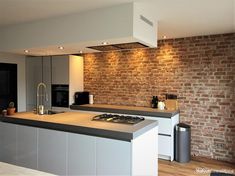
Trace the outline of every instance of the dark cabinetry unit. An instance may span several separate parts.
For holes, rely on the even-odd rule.
[[[9,102],[14,102],[15,104],[16,110],[17,108],[17,64],[0,63],[0,112],[8,107]]]
[[[52,87],[52,106],[57,107],[67,107],[68,109],[69,105],[69,85],[53,84]]]

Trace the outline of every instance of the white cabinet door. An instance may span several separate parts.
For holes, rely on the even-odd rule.
[[[17,159],[16,164],[20,166],[26,167],[34,169],[37,169],[37,128],[33,127],[24,126],[20,125],[17,125],[17,131],[16,135],[17,141]]]
[[[96,173],[96,141],[95,137],[84,135],[78,134],[68,133],[68,175],[75,175],[79,176],[84,175],[95,175]]]
[[[159,129],[158,133],[161,134],[166,134],[171,135],[172,133],[172,122],[171,118],[158,118],[160,117],[157,118],[159,125]]]
[[[0,161],[9,163],[14,164],[16,163],[16,125],[14,124],[0,122],[0,157]]]
[[[67,133],[53,130],[42,129],[38,129],[38,170],[39,170],[51,173],[58,175],[66,175],[66,154],[67,148],[66,144],[67,138]]]
[[[172,154],[172,143],[171,136],[167,136],[159,135],[158,138],[159,136],[158,140],[159,138],[159,144],[158,142],[159,146],[159,153],[160,155],[171,156]]]
[[[171,135],[172,133],[172,120],[171,118],[157,117],[151,117],[145,116],[146,119],[153,120],[157,120],[158,122],[159,129],[158,130],[158,134],[166,134]]]
[[[132,143],[123,141],[110,139],[102,138],[97,138],[97,144],[96,142],[97,152],[97,156],[96,160],[97,168],[97,175],[118,175],[127,176],[131,175],[131,144]]]
[[[69,57],[67,56],[53,56],[52,59],[52,84],[69,84]]]

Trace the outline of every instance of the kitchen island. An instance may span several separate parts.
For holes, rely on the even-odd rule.
[[[0,140],[1,144],[0,149],[0,161],[6,162],[59,175],[157,175],[158,166],[157,159],[158,125],[157,121],[151,120],[144,120],[134,125],[120,124],[106,122],[92,121],[94,113],[81,112],[69,112],[51,115],[37,115],[30,112],[16,113],[14,116],[0,117]]]

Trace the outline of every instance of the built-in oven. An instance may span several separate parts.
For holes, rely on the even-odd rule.
[[[51,90],[52,92],[52,106],[55,107],[69,107],[69,85],[61,84],[52,84]]]

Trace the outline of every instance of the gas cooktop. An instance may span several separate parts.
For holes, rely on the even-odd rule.
[[[94,119],[91,120],[100,121],[111,122],[116,123],[131,124],[133,124],[131,125],[136,124],[144,120],[144,118],[143,117],[133,116],[124,115],[110,114],[100,114],[102,115],[98,115],[92,118]]]

